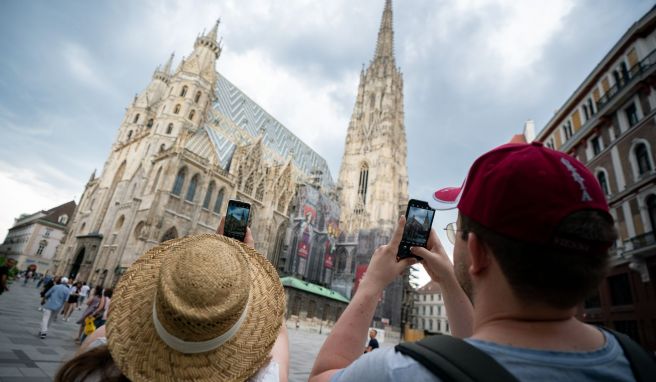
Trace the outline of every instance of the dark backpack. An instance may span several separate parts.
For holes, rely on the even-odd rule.
[[[488,354],[463,340],[446,335],[435,335],[413,343],[403,343],[396,346],[395,350],[416,360],[444,382],[469,382],[502,381],[517,382],[518,380]],[[656,381],[656,362],[642,347],[625,335],[609,329],[605,329],[616,337],[622,348],[626,357],[629,362],[635,378],[637,382],[651,382]]]

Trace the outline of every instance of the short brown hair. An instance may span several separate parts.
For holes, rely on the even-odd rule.
[[[460,226],[463,240],[467,240],[467,232],[473,232],[492,252],[516,296],[525,302],[541,302],[557,308],[570,308],[578,304],[595,291],[598,285],[606,274],[608,263],[608,249],[617,236],[612,220],[604,213],[594,210],[586,210],[573,213],[564,218],[553,233],[554,243],[583,243],[577,247],[570,245],[566,248],[557,244],[541,245],[523,242],[497,234],[468,217],[461,214]]]

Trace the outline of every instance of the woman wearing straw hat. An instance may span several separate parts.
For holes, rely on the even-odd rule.
[[[285,294],[276,271],[266,258],[254,250],[252,236],[249,228],[244,243],[218,235],[196,235],[168,241],[150,250],[135,262],[122,277],[116,286],[106,326],[106,346],[101,329],[88,340],[98,346],[80,354],[61,368],[54,380],[59,381],[98,379],[145,381],[286,381],[288,365],[288,341],[283,319],[285,308]],[[223,233],[223,219],[217,233]]]

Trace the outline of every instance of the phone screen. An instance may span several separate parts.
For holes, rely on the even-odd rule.
[[[225,220],[224,231],[225,236],[237,239],[243,241],[245,237],[247,227],[249,219],[250,210],[250,206],[246,203],[234,201],[231,200],[228,204],[228,207]]]
[[[411,205],[408,209],[407,218],[404,230],[403,241],[404,241],[411,245],[418,246],[425,246],[429,236],[434,214],[434,210],[430,209],[426,209]]]

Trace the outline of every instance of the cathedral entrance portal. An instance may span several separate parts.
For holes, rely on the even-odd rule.
[[[77,256],[76,257],[70,272],[68,276],[72,279],[76,279],[75,278],[79,272],[85,253],[85,247],[83,247],[79,252]]]

